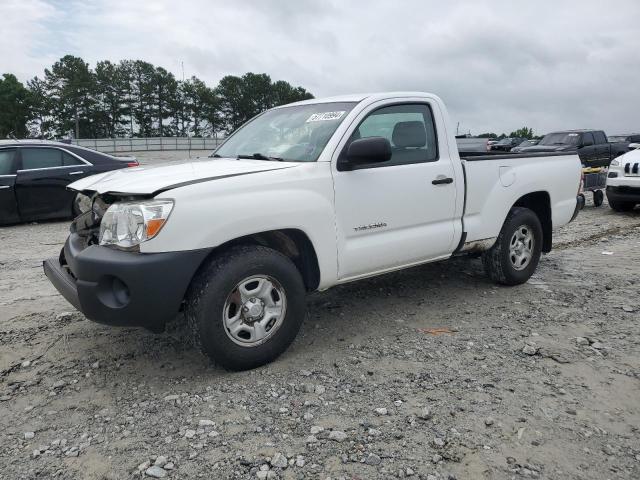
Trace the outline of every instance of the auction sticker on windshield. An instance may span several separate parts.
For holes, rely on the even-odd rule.
[[[312,122],[323,121],[327,121],[340,119],[346,112],[344,111],[334,111],[332,112],[324,112],[312,114],[306,121],[306,123]]]

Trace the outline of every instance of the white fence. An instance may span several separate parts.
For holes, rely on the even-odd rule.
[[[70,143],[107,153],[145,151],[174,151],[178,150],[182,151],[193,150],[212,150],[222,143],[225,138],[201,138],[179,137],[147,137],[143,138],[114,138],[92,139],[73,139]]]

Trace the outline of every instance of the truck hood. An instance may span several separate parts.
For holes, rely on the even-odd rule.
[[[242,160],[218,158],[208,158],[185,162],[175,162],[158,165],[127,168],[90,176],[70,184],[68,188],[77,191],[85,191],[103,193],[154,195],[169,190],[191,184],[217,180],[237,176],[295,167],[300,164],[293,162],[283,162],[259,160]]]

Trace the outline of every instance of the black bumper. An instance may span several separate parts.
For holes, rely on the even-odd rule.
[[[640,203],[640,188],[625,186],[616,187],[612,186],[607,186],[606,191],[607,199],[619,202]]]
[[[67,240],[59,258],[49,258],[43,264],[45,274],[60,293],[89,319],[104,324],[124,326],[140,326],[155,330],[162,329],[165,323],[177,315],[189,284],[199,266],[211,249],[161,253],[142,253],[122,251],[95,245],[84,248],[83,239],[76,234],[71,234]]]

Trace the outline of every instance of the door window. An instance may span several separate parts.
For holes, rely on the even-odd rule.
[[[49,148],[21,148],[22,170],[27,170],[45,168],[59,167],[63,165],[62,154],[61,150]]]
[[[66,152],[62,152],[63,164],[64,166],[83,165],[84,163],[82,162],[77,158],[70,154]]]
[[[594,131],[595,143],[598,144],[605,144],[607,143],[607,139],[605,134],[601,131],[596,131],[595,133]]]
[[[2,149],[0,152],[0,175],[11,175],[15,173],[14,166],[15,149]]]
[[[374,111],[366,117],[351,136],[350,141],[361,138],[374,137],[384,137],[392,144],[392,158],[388,161],[375,166],[380,166],[417,163],[436,161],[438,157],[436,134],[432,115],[430,107],[425,104],[407,104],[384,107]]]
[[[583,146],[590,146],[594,144],[594,140],[593,135],[589,132],[583,134]]]

